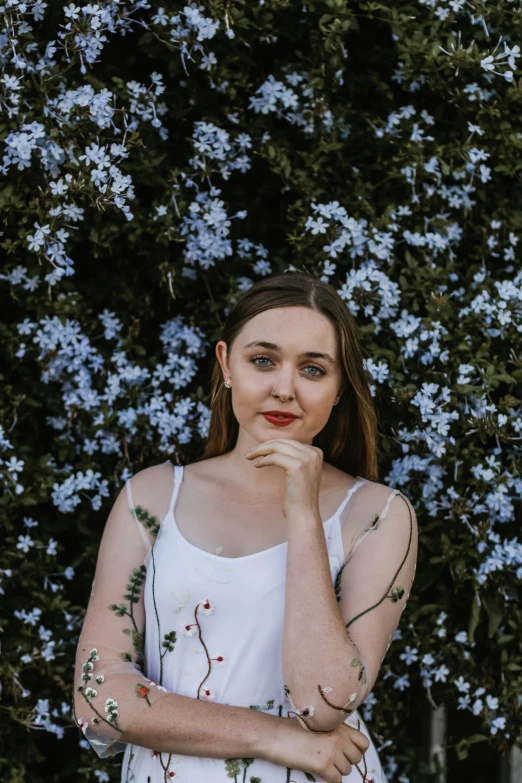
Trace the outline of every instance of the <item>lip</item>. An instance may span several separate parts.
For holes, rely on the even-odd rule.
[[[289,412],[277,410],[270,410],[272,411],[267,411],[261,412],[264,414],[262,415],[277,416],[281,416],[285,418],[298,418],[296,415]]]
[[[268,421],[271,425],[281,427],[288,426],[299,418],[293,415],[282,418],[278,416],[265,412],[261,415],[263,415],[266,421]]]

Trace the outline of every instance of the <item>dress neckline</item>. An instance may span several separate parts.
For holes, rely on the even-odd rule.
[[[222,561],[246,561],[288,546],[288,540],[268,548],[250,554],[237,557],[228,557],[207,551],[191,543],[181,532],[177,523],[174,511],[180,486],[183,481],[184,466],[173,466],[179,470],[180,479],[178,479],[175,472],[175,485],[169,510],[166,516],[172,518],[173,527],[181,541],[187,546],[203,555],[212,557]],[[337,520],[339,527],[339,535],[341,535],[341,529],[339,517],[341,512],[351,496],[358,486],[367,480],[356,475],[356,481],[348,490],[336,511],[332,516],[322,523],[324,528],[332,522]]]
[[[187,489],[191,492],[201,495],[211,501],[229,503],[232,505],[243,507],[247,509],[252,506],[269,508],[280,507],[280,501],[273,503],[239,503],[214,497],[200,490],[196,490],[189,486]],[[174,472],[176,468],[181,471],[181,481],[184,480],[184,466],[180,465],[176,466],[170,459],[166,461],[173,468]],[[340,490],[340,486],[327,492],[320,496],[322,499],[338,493]],[[358,482],[362,478],[359,476],[355,476],[353,484],[349,487],[345,489],[345,493],[349,492]]]

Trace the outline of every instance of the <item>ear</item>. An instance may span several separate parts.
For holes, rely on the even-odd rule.
[[[223,374],[224,378],[231,376],[229,365],[228,367],[227,345],[225,341],[221,340],[216,344],[215,351],[216,355],[221,367]]]

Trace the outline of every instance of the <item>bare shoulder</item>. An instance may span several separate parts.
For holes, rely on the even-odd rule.
[[[174,467],[172,463],[168,461],[162,463],[150,466],[137,471],[131,478],[131,485],[133,492],[136,491],[150,489],[157,489],[170,486],[172,484],[174,472]]]
[[[399,509],[404,509],[403,515],[406,520],[410,521],[410,515],[414,525],[416,525],[417,519],[413,505],[407,495],[400,489],[381,482],[365,479],[365,486],[362,487],[361,496],[371,506],[372,512],[380,514],[388,507],[393,506],[393,511],[396,516],[399,512]]]

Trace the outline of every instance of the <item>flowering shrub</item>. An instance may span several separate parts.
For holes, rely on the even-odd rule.
[[[457,719],[448,735],[448,760],[456,766],[477,742],[503,753],[521,739],[522,544],[520,538],[522,273],[516,264],[522,232],[521,15],[511,0],[489,3],[439,0],[393,3],[338,0],[261,0],[257,3],[215,0],[203,5],[153,1],[49,4],[41,0],[5,0],[0,38],[1,166],[0,204],[4,316],[1,343],[5,367],[0,404],[0,478],[4,545],[0,551],[2,654],[0,662],[4,724],[0,749],[0,778],[7,782],[119,780],[119,763],[96,759],[71,717],[73,654],[88,597],[104,520],[117,491],[133,472],[169,457],[186,464],[200,454],[209,423],[209,364],[222,320],[239,294],[267,274],[302,268],[333,284],[357,319],[381,421],[381,481],[404,491],[416,507],[420,533],[419,563],[412,594],[372,695],[362,708],[391,781],[432,780],[419,754],[418,716],[443,703]]]

